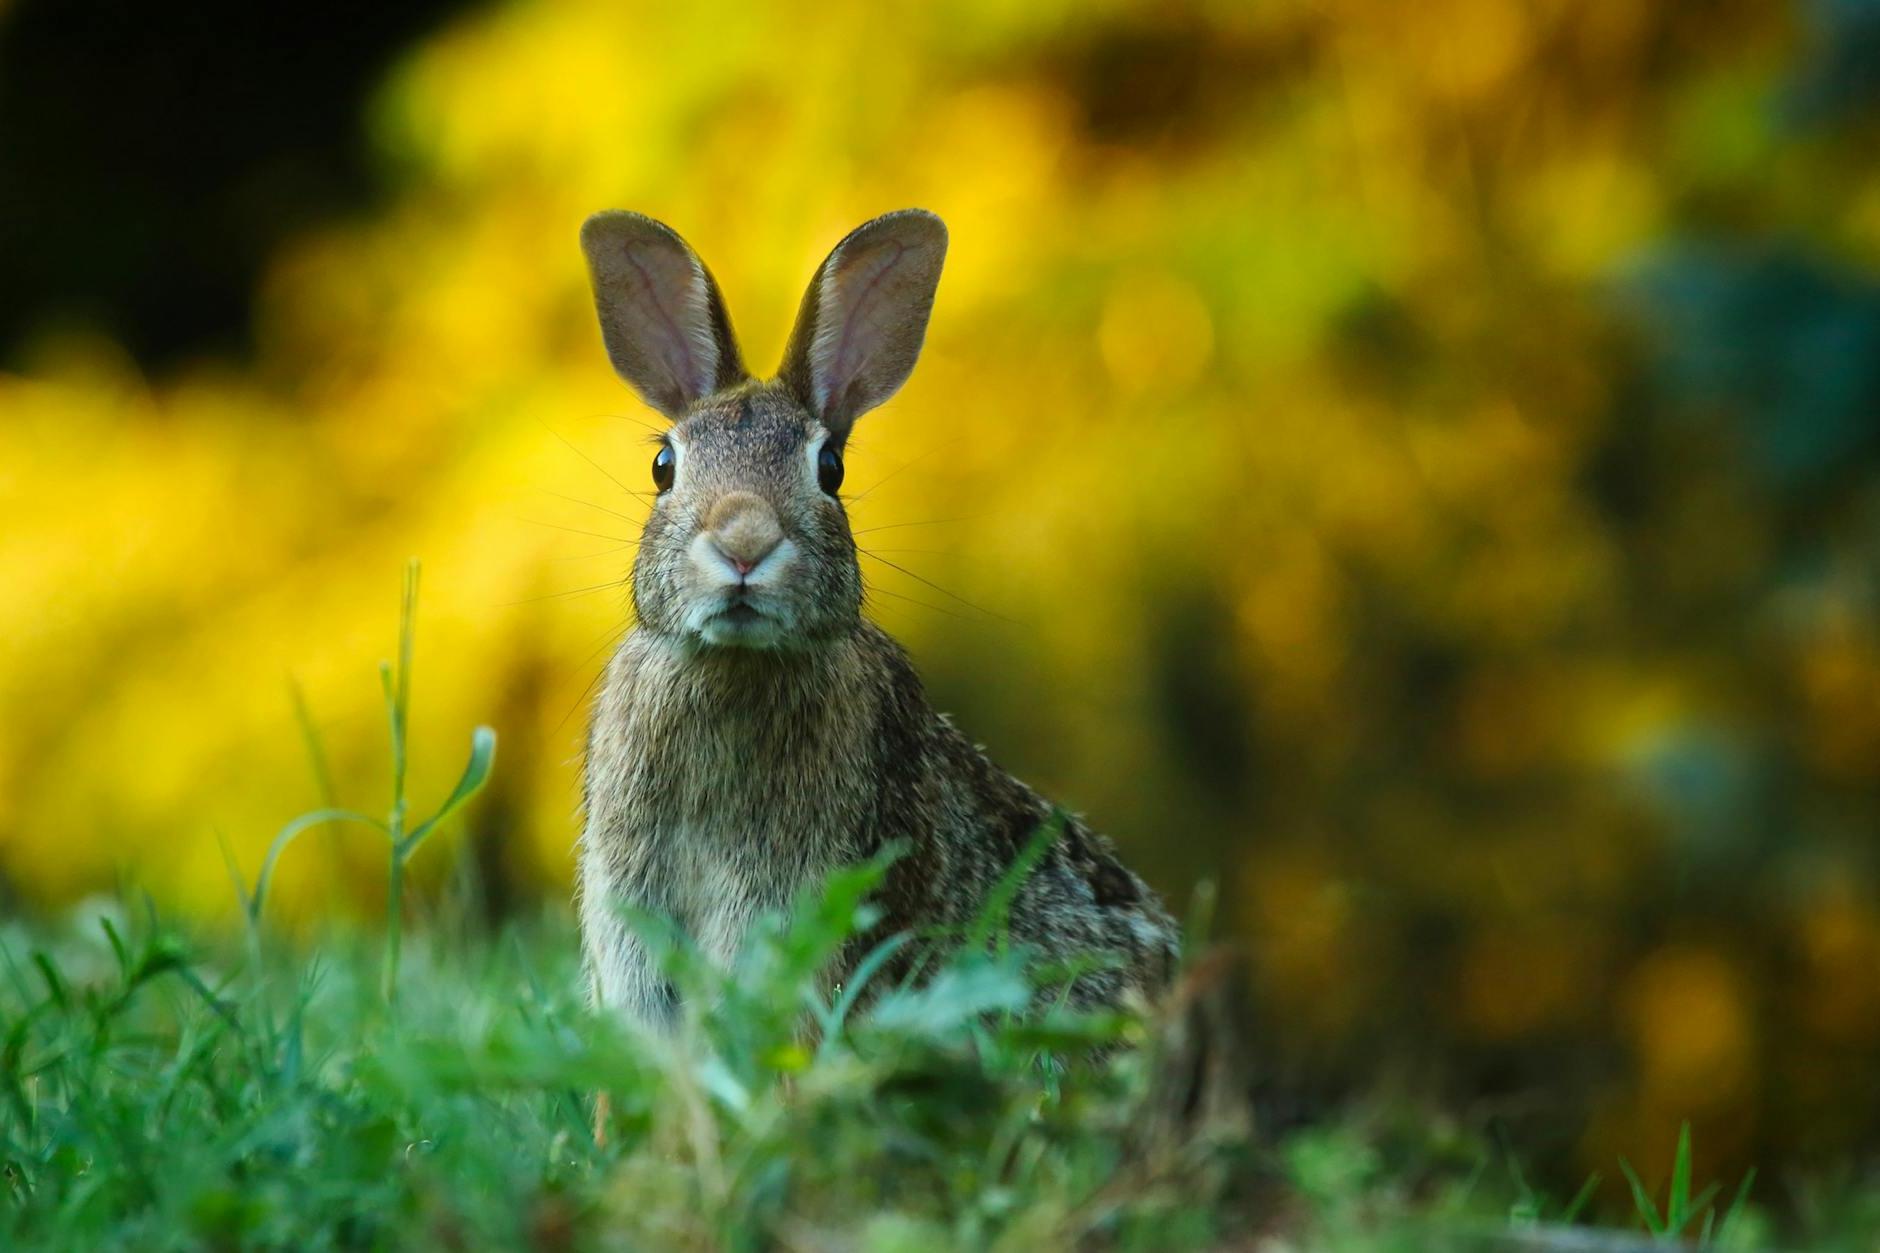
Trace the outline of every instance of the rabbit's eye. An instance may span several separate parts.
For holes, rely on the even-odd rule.
[[[663,445],[654,457],[652,470],[654,483],[660,494],[670,490],[673,485],[676,460],[671,445]]]
[[[844,468],[841,456],[837,450],[825,445],[819,452],[817,464],[819,486],[826,494],[834,496],[840,487],[844,476]]]

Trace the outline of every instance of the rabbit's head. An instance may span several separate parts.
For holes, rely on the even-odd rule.
[[[862,591],[855,547],[840,494],[845,443],[855,419],[893,394],[908,377],[921,347],[946,249],[946,228],[925,210],[904,210],[869,221],[840,242],[812,278],[776,380],[754,381],[745,371],[719,289],[704,264],[675,232],[648,217],[626,212],[603,212],[587,219],[581,234],[607,353],[620,376],[672,422],[653,458],[654,499],[633,567],[633,601],[642,628],[714,647],[784,649],[808,646],[850,629],[859,618]]]

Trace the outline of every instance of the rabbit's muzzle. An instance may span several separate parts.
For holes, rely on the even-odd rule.
[[[770,648],[789,632],[794,620],[786,584],[798,547],[785,536],[775,509],[763,498],[747,492],[728,492],[713,504],[687,551],[690,570],[691,619],[695,630],[708,644]]]

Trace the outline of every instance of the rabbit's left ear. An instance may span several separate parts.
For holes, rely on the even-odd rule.
[[[595,214],[582,225],[581,236],[606,349],[617,373],[651,405],[677,422],[699,400],[742,381],[746,375],[720,292],[704,264],[678,234],[660,222],[634,212],[610,211]]]
[[[888,399],[909,377],[922,345],[946,251],[947,231],[939,218],[925,210],[909,209],[881,216],[856,229],[836,246],[811,280],[778,376],[840,443],[857,417]]]

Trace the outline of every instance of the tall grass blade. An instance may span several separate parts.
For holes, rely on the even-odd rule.
[[[1637,1212],[1648,1230],[1655,1235],[1664,1234],[1667,1229],[1649,1193],[1627,1159],[1620,1157],[1620,1167],[1628,1182]]]
[[[1673,1234],[1680,1234],[1692,1215],[1690,1204],[1690,1190],[1692,1174],[1692,1158],[1690,1127],[1688,1121],[1682,1123],[1675,1151],[1666,1209],[1666,1225]]]
[[[1591,1173],[1571,1200],[1563,1213],[1561,1221],[1566,1224],[1573,1224],[1592,1199],[1602,1179],[1601,1174],[1596,1171]]]
[[[1753,1165],[1747,1171],[1724,1214],[1717,1232],[1718,1244],[1728,1247],[1731,1236],[1736,1229],[1746,1209],[1749,1195],[1757,1174],[1757,1169]]]
[[[258,925],[277,863],[290,844],[305,831],[326,822],[354,822],[383,831],[387,830],[385,823],[368,815],[350,809],[319,809],[303,814],[284,825],[271,841],[256,881],[255,890],[245,901],[251,925]]]
[[[1069,816],[1061,809],[1054,807],[1051,813],[1039,826],[1025,846],[989,892],[984,907],[967,932],[967,945],[972,948],[983,948],[996,935],[1003,936],[1011,908],[1025,882],[1064,831]]]
[[[474,729],[471,755],[454,789],[436,812],[413,830],[402,843],[401,853],[408,856],[427,836],[477,794],[487,781],[492,770],[496,746],[496,732],[486,725]]]
[[[321,805],[328,808],[337,807],[336,792],[322,737],[303,688],[297,680],[290,678],[288,683],[290,697],[296,721],[309,762]]]

